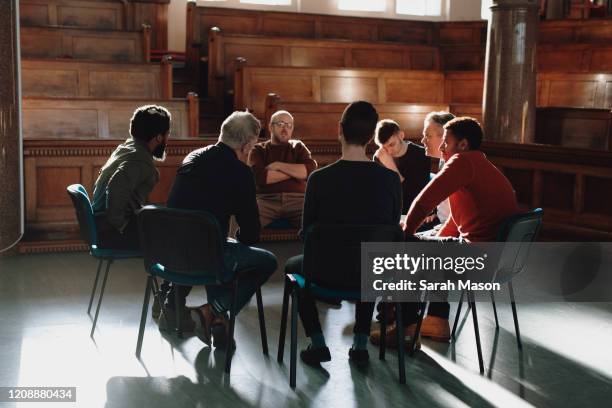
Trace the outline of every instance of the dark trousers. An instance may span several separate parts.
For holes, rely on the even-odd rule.
[[[258,288],[262,286],[277,269],[277,259],[270,251],[245,245],[230,238],[224,247],[224,261],[227,272],[224,281],[229,283],[239,275],[236,313],[242,309],[249,301]],[[216,285],[206,285],[207,299],[216,311],[221,313],[230,309],[232,301],[232,291],[228,288]],[[179,297],[179,305],[185,306],[187,297],[191,290],[191,286],[174,285],[164,280],[161,290],[168,294],[165,306],[174,310],[174,291],[178,289]]]
[[[427,312],[428,316],[435,316],[444,319],[449,319],[450,306],[447,301],[448,295],[448,291],[437,291],[429,293],[429,306]],[[402,302],[402,314],[404,325],[408,326],[417,322],[419,310],[419,304],[416,302]],[[460,242],[461,240],[455,237],[438,237],[432,234],[428,231],[424,231],[415,235],[415,238],[420,241],[429,241],[441,243],[448,242]]]
[[[131,250],[140,250],[139,233],[138,224],[136,215],[132,216],[129,221],[122,234],[107,221],[106,214],[95,215],[95,222],[97,230],[98,242],[98,247],[106,249]]]
[[[298,298],[298,312],[307,336],[310,337],[314,334],[323,333],[319,319],[318,312],[314,296],[308,290],[300,290]],[[370,334],[370,329],[375,302],[356,302],[355,323],[353,332],[368,335]],[[291,258],[287,261],[285,268],[285,274],[302,274],[302,265],[303,255],[299,255]],[[358,287],[360,277],[356,277]]]

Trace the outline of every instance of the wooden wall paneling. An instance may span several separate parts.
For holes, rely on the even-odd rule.
[[[22,73],[22,93],[24,97],[77,98],[142,99],[158,100],[163,99],[169,99],[170,95],[163,95],[172,80],[171,69],[168,73],[169,63],[157,64],[145,64],[94,62],[73,60],[69,61],[65,60],[25,59],[21,63]]]
[[[124,138],[129,135],[129,122],[134,110],[138,107],[152,102],[148,100],[92,100],[66,99],[62,100],[39,98],[23,98],[23,132],[24,138]],[[156,102],[170,110],[172,117],[172,123],[171,132],[174,138],[189,137],[190,133],[189,116],[189,103],[184,100],[169,100]]]
[[[145,57],[143,53],[144,41],[142,32],[87,30],[88,29],[65,28],[21,27],[21,54],[23,58],[63,58],[84,59],[102,61],[129,62],[143,62]]]
[[[558,20],[544,21],[540,22],[538,38],[539,42],[543,44],[551,43],[558,44],[564,44],[574,42],[609,43],[612,39],[612,22],[608,19],[593,19],[591,20]]]
[[[492,161],[506,173],[517,191],[519,202],[528,207],[544,205],[544,231],[572,233],[582,239],[609,237],[612,230],[612,211],[608,204],[612,198],[612,153],[562,147],[485,142],[482,149]],[[76,227],[72,205],[60,193],[65,193],[65,184],[82,181],[91,195],[91,187],[97,171],[121,140],[48,140],[26,139],[24,145],[26,188],[27,231],[36,229],[60,236],[53,232]],[[161,166],[161,181],[151,196],[152,202],[164,202],[175,174],[175,169],[186,154],[195,149],[216,141],[199,139],[180,140],[172,139],[168,147],[168,158]],[[341,148],[335,139],[306,142],[314,156],[322,165],[334,162],[339,156]],[[46,183],[49,178],[55,179],[50,185]]]
[[[612,201],[612,179],[595,176],[585,176],[584,181],[583,212],[593,214],[602,214],[612,218],[612,207],[610,204]]]

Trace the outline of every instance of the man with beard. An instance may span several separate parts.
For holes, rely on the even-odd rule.
[[[163,106],[147,105],[136,109],[130,121],[130,138],[118,146],[101,169],[94,186],[93,201],[92,205],[98,232],[99,247],[103,248],[122,249],[140,249],[136,213],[147,201],[147,197],[159,179],[159,173],[154,164],[154,160],[163,161],[165,157],[165,149],[170,131],[171,114]]]
[[[293,132],[293,117],[289,112],[281,110],[274,113],[271,117],[269,127],[271,136],[270,140],[256,145],[249,155],[249,164],[252,168],[254,173],[257,187],[257,198],[262,228],[279,219],[287,219],[296,229],[301,227],[302,210],[307,177],[317,168],[317,163],[311,157],[310,151],[301,141],[291,139]]]

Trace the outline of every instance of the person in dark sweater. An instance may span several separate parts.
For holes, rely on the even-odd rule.
[[[344,111],[338,127],[338,138],[342,146],[342,157],[333,164],[313,172],[308,180],[306,189],[303,216],[303,232],[315,224],[364,224],[395,225],[399,223],[402,204],[400,179],[396,173],[370,160],[366,155],[366,146],[372,139],[378,118],[377,112],[369,102],[360,101],[349,104]],[[306,292],[300,292],[299,314],[307,335],[311,340],[311,345],[300,353],[301,359],[308,364],[316,364],[332,359],[322,332],[315,300],[312,295]],[[360,362],[368,362],[367,341],[369,335],[374,303],[358,302],[356,306],[356,322],[354,328],[354,340],[349,355],[350,359]],[[299,255],[288,260],[284,273],[301,273],[303,255]],[[360,283],[360,276],[354,276],[355,282],[350,282],[357,287]]]
[[[400,128],[397,122],[389,119],[385,119],[380,121],[377,125],[375,133],[375,143],[379,147],[375,153],[373,159],[399,175],[402,183],[402,196],[403,204],[402,213],[406,214],[414,199],[427,184],[430,178],[431,164],[430,159],[426,155],[423,147],[409,141],[404,140],[405,134]]]
[[[301,227],[303,203],[307,177],[318,167],[316,161],[312,159],[310,151],[300,140],[291,139],[293,132],[294,124],[292,115],[288,111],[280,110],[271,115],[269,127],[270,133],[270,140],[255,145],[249,156],[249,164],[254,172],[257,188],[257,198],[262,228],[279,219],[286,219],[296,228]]]
[[[238,288],[237,311],[241,310],[248,302],[257,289],[267,281],[277,267],[276,257],[268,251],[251,246],[259,240],[260,228],[259,216],[255,193],[255,183],[252,171],[246,163],[249,152],[256,142],[260,129],[260,122],[248,112],[235,112],[223,122],[218,143],[191,152],[184,160],[178,171],[168,199],[168,207],[175,208],[206,211],[215,216],[220,225],[223,236],[227,236],[230,215],[234,215],[239,227],[235,240],[229,238],[225,245],[224,255],[227,272],[226,281],[232,280],[238,273],[243,273]],[[198,337],[208,345],[214,336],[215,346],[227,346],[228,321],[226,315],[232,300],[232,290],[217,286],[206,286],[208,303],[191,311]],[[160,319],[160,330],[175,327],[169,322],[174,314],[174,291],[178,287],[182,306],[185,307],[185,299],[192,287],[165,284],[164,288],[168,293],[163,313],[167,319]],[[194,326],[187,319],[186,327]],[[188,319],[190,313],[183,313]]]

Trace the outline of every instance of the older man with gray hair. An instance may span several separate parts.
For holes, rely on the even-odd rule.
[[[268,251],[251,246],[259,240],[260,226],[255,183],[252,171],[246,163],[249,153],[255,144],[261,128],[260,122],[249,112],[233,112],[222,124],[218,143],[191,152],[183,161],[178,171],[168,199],[168,207],[175,208],[207,211],[217,218],[223,234],[227,236],[230,216],[235,216],[239,229],[235,239],[228,238],[224,250],[225,262],[230,275],[225,278],[230,281],[237,273],[243,273],[238,288],[237,312],[244,307],[258,288],[265,283],[277,267],[276,257]],[[232,302],[232,290],[217,286],[206,286],[208,303],[183,314],[186,320],[180,324],[185,331],[194,331],[203,342],[210,345],[212,336],[216,347],[227,347],[228,329],[227,312]],[[174,327],[174,290],[178,289],[183,308],[191,287],[166,284],[167,301],[162,312],[166,317],[159,320],[160,329],[165,330]]]
[[[259,206],[261,225],[265,227],[277,219],[286,219],[293,227],[300,228],[301,224],[305,190],[308,177],[317,167],[316,161],[312,159],[311,154],[307,147],[299,140],[292,139],[294,124],[292,115],[284,109],[276,112],[271,116],[269,125],[270,139],[255,146],[249,155],[249,164],[252,168],[254,173],[257,187],[257,201]]]

